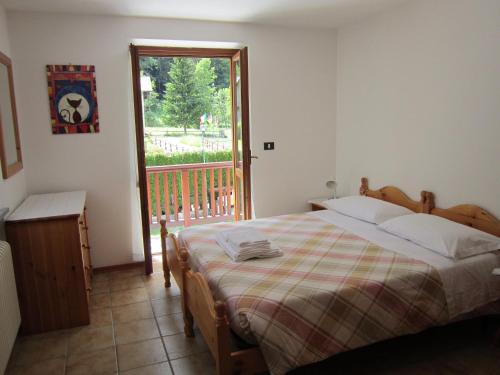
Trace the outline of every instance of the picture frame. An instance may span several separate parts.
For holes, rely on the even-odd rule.
[[[10,58],[6,55],[0,52],[0,162],[2,169],[2,177],[6,179],[19,172],[23,167],[19,131],[13,78],[12,63]]]
[[[47,65],[48,90],[52,133],[57,134],[100,133],[96,86],[95,65]]]

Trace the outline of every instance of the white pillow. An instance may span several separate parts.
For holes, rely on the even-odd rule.
[[[377,226],[378,228],[397,236],[408,240],[428,249],[453,259],[460,259],[471,256],[500,249],[500,238],[482,231],[454,222],[436,215],[424,214],[414,214],[391,219]]]
[[[393,218],[404,215],[413,214],[414,212],[404,207],[381,200],[364,196],[349,196],[341,198],[328,200],[323,203],[326,207],[346,215],[372,223],[378,224],[390,219]]]

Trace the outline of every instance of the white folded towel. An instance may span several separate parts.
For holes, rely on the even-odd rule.
[[[245,247],[252,246],[258,243],[268,244],[269,240],[259,232],[253,229],[249,228],[237,228],[223,231],[227,241],[231,243],[232,246],[244,248]]]
[[[217,243],[223,248],[228,256],[234,261],[239,262],[253,258],[263,258],[274,257],[283,255],[281,250],[258,232],[255,230],[248,228],[238,228],[221,231],[216,234]]]

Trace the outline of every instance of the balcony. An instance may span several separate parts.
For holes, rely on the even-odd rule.
[[[146,167],[147,181],[148,213],[152,231],[157,230],[160,220],[165,218],[168,227],[187,227],[194,225],[225,221],[232,221],[234,217],[233,186],[233,168],[232,161],[207,163],[157,166]]]

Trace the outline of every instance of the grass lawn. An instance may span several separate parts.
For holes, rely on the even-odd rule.
[[[160,232],[161,228],[160,227],[155,225],[154,227],[150,227],[150,236],[153,237],[160,237]],[[178,226],[174,227],[167,227],[168,232],[171,233],[176,233],[183,229],[185,227],[181,226]]]
[[[183,136],[179,138],[180,143],[190,146],[197,147],[201,148],[202,143],[201,139],[202,140],[201,136],[195,135],[186,135],[188,136]]]

